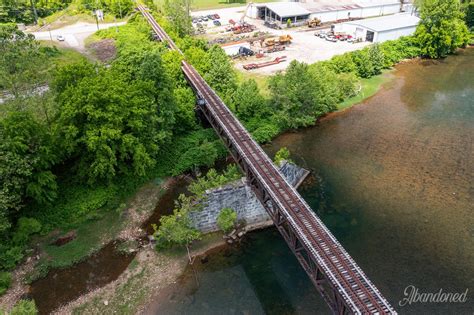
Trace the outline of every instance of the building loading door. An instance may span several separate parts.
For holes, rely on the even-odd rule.
[[[374,32],[367,30],[366,37],[366,41],[373,42],[374,38]]]

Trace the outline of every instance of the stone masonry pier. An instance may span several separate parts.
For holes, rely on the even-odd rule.
[[[190,216],[194,226],[202,232],[211,232],[219,230],[216,223],[217,218],[221,210],[226,207],[231,208],[237,212],[237,221],[245,221],[247,230],[250,230],[272,225],[272,221],[266,211],[258,200],[251,188],[246,183],[246,179],[243,178],[221,187],[206,191],[205,198],[205,207],[200,211],[191,213]],[[309,174],[310,172],[291,163],[284,161],[280,167],[281,172],[291,185],[297,188]]]

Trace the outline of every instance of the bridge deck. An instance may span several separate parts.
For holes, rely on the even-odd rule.
[[[205,105],[220,129],[224,130],[226,138],[232,143],[239,156],[243,158],[245,164],[256,177],[259,185],[263,186],[270,196],[271,203],[280,210],[283,217],[296,233],[298,239],[312,260],[316,262],[323,272],[330,285],[343,300],[350,313],[358,314],[397,314],[351,257],[293,187],[288,183],[270,159],[214,91],[191,65],[184,61],[182,61],[182,70],[198,96],[205,101]],[[168,44],[171,49],[179,50],[163,29],[156,22],[149,12],[143,7],[138,8],[149,22],[160,39]],[[302,264],[307,272],[310,266]],[[301,255],[298,251],[294,251],[296,256]]]

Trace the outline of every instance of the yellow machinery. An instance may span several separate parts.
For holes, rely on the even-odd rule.
[[[321,20],[317,18],[313,18],[313,19],[308,21],[308,27],[313,28],[318,26],[321,25]]]
[[[289,35],[283,35],[278,37],[265,39],[265,40],[263,43],[265,47],[269,47],[277,45],[283,45],[290,44],[292,39],[293,38]]]

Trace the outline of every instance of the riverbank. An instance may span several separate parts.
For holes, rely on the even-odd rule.
[[[176,279],[183,273],[188,264],[187,255],[184,249],[177,249],[158,252],[151,246],[147,246],[139,251],[126,270],[120,275],[118,279],[101,288],[95,290],[84,295],[64,306],[56,310],[53,314],[129,314],[138,313],[143,310],[147,303],[156,293],[170,285],[176,283]],[[202,240],[196,243],[193,247],[191,253],[192,256],[199,256],[211,249],[225,245],[225,241],[220,232],[204,235]]]
[[[51,243],[58,237],[58,230],[53,232],[32,242],[34,250],[24,263],[18,266],[12,274],[12,284],[8,291],[0,298],[1,307],[8,310],[22,297],[29,294],[30,283],[46,276],[49,270],[55,268],[67,268],[85,260],[101,250],[105,246],[115,240],[120,240],[124,242],[138,240],[146,234],[142,227],[143,222],[152,214],[158,201],[163,194],[177,179],[172,177],[156,183],[156,180],[150,181],[141,186],[134,195],[116,209],[109,209],[98,219],[89,220],[83,223],[71,232],[75,232],[75,239],[61,246],[57,246]]]

